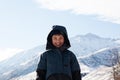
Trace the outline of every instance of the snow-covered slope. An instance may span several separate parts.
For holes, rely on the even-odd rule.
[[[104,48],[95,52],[92,54],[90,54],[86,56],[79,58],[79,60],[82,64],[83,63],[88,66],[92,68],[96,68],[102,65],[110,67],[115,65],[118,61],[117,56],[118,58],[118,53],[120,53],[120,47],[118,46],[119,47],[109,48]]]
[[[81,68],[83,73],[89,73],[90,75],[91,70],[92,70],[97,67],[98,69],[100,65],[108,66],[110,65],[111,67],[111,63],[109,63],[106,61],[104,61],[108,58],[106,57],[110,58],[110,54],[111,56],[112,54],[109,50],[113,49],[120,46],[120,44],[116,43],[115,40],[107,38],[102,38],[90,33],[89,34],[82,36],[76,36],[70,39],[72,48],[71,46],[70,50],[74,52],[78,58],[79,62],[80,62]],[[39,46],[32,49],[18,53],[14,56],[4,61],[0,62],[0,80],[11,80],[9,79],[16,80],[35,80],[33,79],[27,79],[29,75],[34,75],[35,77],[35,70],[36,70],[39,59],[40,54],[44,52],[45,50],[45,46]],[[26,79],[23,79],[24,78]]]
[[[32,72],[28,74],[27,75],[21,76],[15,78],[9,79],[12,80],[35,80],[36,78],[36,72]]]
[[[72,38],[71,41],[71,46],[72,44],[71,50],[76,53],[77,56],[84,56],[85,54],[85,56],[98,50],[105,48],[119,46],[120,44],[118,44],[115,40],[108,38],[102,38],[90,33],[87,34],[83,36],[84,35],[79,35]]]
[[[86,76],[82,78],[84,79],[81,80],[114,80],[113,77],[112,71],[112,67],[106,67],[104,66],[99,68],[95,70],[94,70]]]
[[[25,75],[31,72],[35,71],[35,69],[36,69],[39,58],[39,55],[45,50],[44,47],[46,46],[40,46],[36,47],[32,49],[18,53],[14,56],[2,62],[0,62],[0,80],[10,80],[12,78],[17,77],[23,75]]]

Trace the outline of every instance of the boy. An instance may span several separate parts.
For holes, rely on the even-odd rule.
[[[47,38],[47,42],[46,49],[48,51],[46,51],[41,55],[37,70],[36,69],[37,75],[37,76],[36,80],[81,80],[80,69],[78,62],[75,55],[69,50],[67,49],[70,47],[70,43],[68,37],[66,29],[64,26],[56,25],[54,25],[53,28],[49,34]]]

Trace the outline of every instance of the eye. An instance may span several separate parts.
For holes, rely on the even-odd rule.
[[[61,37],[58,39],[62,40],[64,38]]]
[[[57,40],[57,37],[53,36],[52,39],[53,40]]]
[[[56,36],[55,38],[54,36],[54,40],[57,40]]]

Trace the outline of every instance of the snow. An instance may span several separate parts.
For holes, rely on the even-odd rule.
[[[83,80],[115,80],[113,78],[112,71],[112,67],[106,67],[104,66],[99,68],[95,70],[94,70],[89,74],[84,77],[83,76]]]
[[[96,35],[92,34],[88,33],[90,34],[88,34],[84,36],[82,35],[83,36],[80,35],[76,36],[72,38],[71,37],[70,43],[71,41],[71,46],[73,47],[69,48],[75,53],[76,53],[77,56],[84,56],[85,54],[85,56],[89,54],[104,48],[113,47],[120,45],[120,44],[117,43],[112,40],[113,39],[105,38],[97,37]]]
[[[115,43],[120,44],[120,39],[119,39],[115,41]]]
[[[101,50],[101,53],[100,51],[96,51],[99,53],[96,53],[96,52],[90,55],[85,56],[78,59],[79,61],[92,68],[96,68],[102,65],[111,67],[112,66],[116,64],[117,62],[117,56],[116,56],[118,52],[117,50],[120,49],[120,47],[115,47],[117,48],[114,48],[110,49],[112,48]]]
[[[22,76],[15,78],[9,79],[12,80],[35,80],[36,78],[36,72],[32,72],[24,76]]]
[[[88,73],[93,70],[93,69],[87,66],[82,63],[80,63],[81,74],[82,73]]]
[[[115,52],[117,49],[120,53],[120,44],[118,43],[118,39],[117,41],[109,38],[103,38],[93,34],[89,33],[90,34],[83,35],[79,35],[74,37],[70,39],[71,45],[72,47],[69,49],[73,52],[74,52],[77,57],[78,60],[81,68],[81,72],[83,73],[87,73],[83,78],[83,80],[112,80],[112,76],[111,69],[113,65],[113,64],[109,62],[115,61],[116,63],[116,56],[110,57],[116,54]],[[27,50],[16,54],[8,59],[4,60],[5,61],[0,62],[0,80],[35,80],[36,76],[36,72],[35,71],[37,67],[40,57],[40,56],[45,50],[45,45],[41,45],[31,49]],[[112,60],[111,58],[112,58],[114,59]],[[115,62],[114,65],[116,64]]]
[[[9,70],[11,71],[8,71],[4,73],[3,74],[3,75],[7,75],[12,73],[14,70]]]
[[[3,48],[5,49],[1,48],[0,51],[0,62],[15,55],[16,53],[24,51],[22,50],[24,49],[12,48]]]
[[[20,64],[21,65],[23,66],[28,64],[31,60],[27,60],[29,61],[26,61]]]

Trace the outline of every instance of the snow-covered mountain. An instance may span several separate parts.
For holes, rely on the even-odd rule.
[[[113,77],[112,71],[112,67],[108,67],[102,66],[90,72],[87,76],[83,77],[83,79],[81,80],[114,80]]]
[[[117,64],[118,60],[117,56],[118,58],[118,53],[120,53],[120,45],[119,47],[103,49],[97,51],[92,54],[90,54],[81,58],[77,59],[82,63],[83,63],[88,66],[92,68],[96,68],[102,65],[106,66],[111,67]]]
[[[44,46],[39,46],[37,47],[36,47],[32,49],[18,53],[14,56],[2,62],[0,62],[0,80],[10,80],[12,78],[17,77],[23,75],[25,75],[31,72],[35,71],[35,69],[36,69],[39,58],[39,56],[44,50]]]
[[[104,48],[115,47],[120,45],[118,42],[120,40],[116,40],[108,38],[102,38],[96,35],[89,33],[90,34],[82,35],[78,35],[72,38],[71,39],[71,46],[72,44],[71,50],[76,53],[77,56],[84,56],[85,54],[85,56],[89,54]]]
[[[72,47],[69,49],[75,53],[80,63],[82,71],[82,73],[87,73],[87,75],[85,77],[89,76],[91,74],[93,75],[94,73],[95,72],[91,73],[92,69],[93,71],[97,69],[101,66],[105,66],[108,67],[113,66],[113,63],[114,63],[115,66],[116,58],[116,55],[115,57],[117,51],[119,52],[120,45],[119,41],[120,41],[118,38],[117,40],[108,38],[103,38],[93,34],[89,33],[90,34],[83,35],[79,35],[74,37],[70,39],[71,45]],[[42,45],[29,50],[18,53],[14,56],[8,59],[1,62],[0,63],[0,80],[33,80],[35,79],[35,70],[36,70],[39,59],[40,54],[44,52],[45,50],[45,45]],[[83,77],[84,80],[89,80],[87,79]],[[111,63],[113,59],[115,62]],[[32,77],[28,77],[32,75],[34,76]],[[102,78],[101,80],[103,80]],[[112,59],[111,58],[112,56]]]

